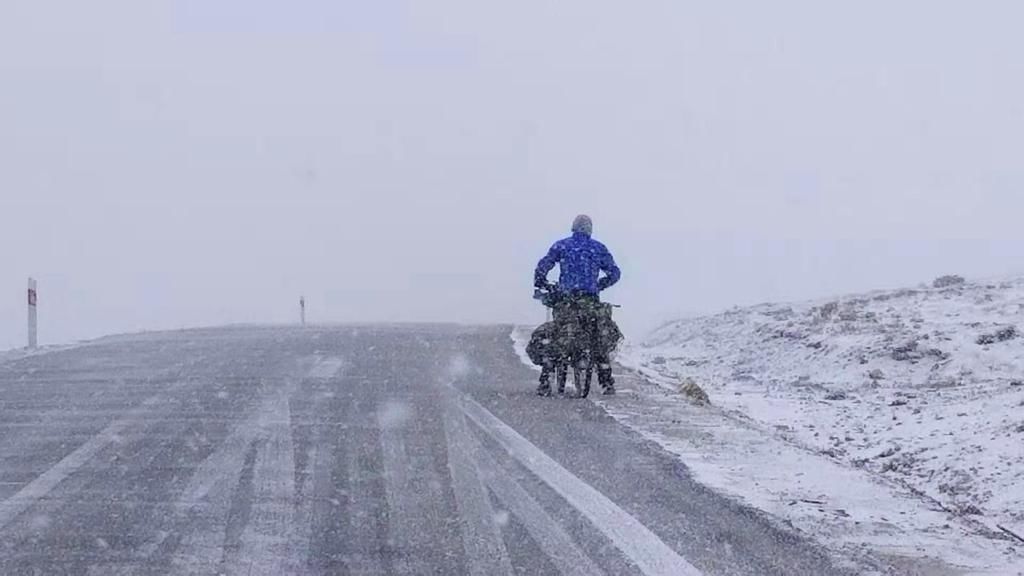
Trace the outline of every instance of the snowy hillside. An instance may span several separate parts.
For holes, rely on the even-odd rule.
[[[736,309],[714,316],[676,321],[657,330],[644,341],[623,351],[618,360],[669,387],[691,377],[708,391],[713,404],[766,424],[780,436],[846,464],[866,469],[925,494],[951,513],[980,523],[996,535],[1004,535],[999,526],[1024,534],[1024,322],[1024,279],[995,283],[966,283],[943,287],[888,291],[801,304],[766,305]]]

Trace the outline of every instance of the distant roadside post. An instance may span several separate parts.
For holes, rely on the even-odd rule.
[[[300,321],[302,326],[306,326],[306,305],[304,296],[300,296],[299,305],[300,303]]]
[[[29,277],[28,284],[28,349],[36,349],[38,344],[37,335],[37,304],[38,300],[37,289],[37,284],[35,279]]]

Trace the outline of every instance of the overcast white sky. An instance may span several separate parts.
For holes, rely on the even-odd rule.
[[[994,276],[1024,273],[1024,34],[1024,3],[1017,1],[763,1],[435,0],[428,2],[309,0],[4,0],[0,5],[0,349],[24,345],[24,283],[30,274],[40,279],[42,342],[51,343],[132,330],[296,318],[298,294],[306,294],[313,319],[337,321],[393,320],[530,321],[543,315],[530,297],[533,264],[581,211],[594,216],[596,236],[608,244],[624,269],[623,281],[607,297],[623,304],[620,320],[633,335],[675,315],[770,300],[802,298],[923,282],[941,273]]]

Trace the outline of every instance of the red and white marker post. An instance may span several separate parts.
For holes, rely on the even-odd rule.
[[[28,283],[28,349],[36,349],[38,344],[37,337],[37,309],[38,297],[36,280],[29,278]]]

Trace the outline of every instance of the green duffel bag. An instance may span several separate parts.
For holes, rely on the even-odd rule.
[[[596,330],[597,328],[596,341],[598,355],[608,358],[612,355],[623,338],[623,335],[612,317],[612,306],[608,304],[602,304],[597,315]]]
[[[540,366],[552,363],[557,357],[557,325],[553,322],[548,322],[538,327],[533,333],[529,342],[526,348],[527,355],[534,364]]]

